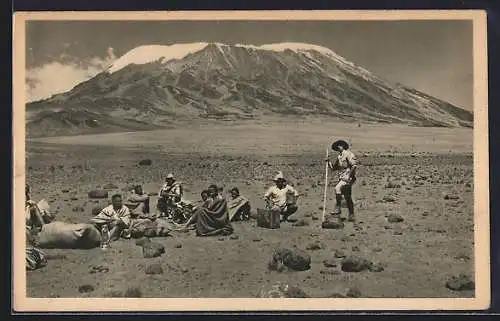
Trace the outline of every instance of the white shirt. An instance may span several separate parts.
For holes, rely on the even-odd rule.
[[[286,200],[287,200],[286,196],[288,192],[292,193],[297,197],[299,196],[298,192],[291,186],[290,185],[286,185],[283,189],[279,189],[277,186],[273,186],[269,188],[267,192],[265,194],[265,198],[270,200],[272,204],[272,205],[276,205],[280,207],[282,207],[286,205]]]
[[[98,216],[102,218],[103,216],[110,219],[119,219],[123,221],[126,225],[130,225],[130,212],[129,208],[123,205],[119,210],[115,211],[113,205],[109,205],[102,210]]]

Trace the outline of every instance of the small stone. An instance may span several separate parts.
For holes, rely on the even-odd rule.
[[[346,256],[346,254],[341,250],[336,250],[334,254],[334,257],[337,258],[345,258]]]
[[[152,160],[150,159],[143,159],[145,160],[141,160],[138,164],[141,166],[148,166],[152,165]]]
[[[322,223],[322,228],[327,229],[343,229],[344,227],[344,223],[340,221],[329,221],[327,220]]]
[[[324,266],[330,268],[337,267],[337,263],[333,260],[329,259],[328,260],[324,260],[323,262]]]
[[[351,298],[358,298],[362,296],[361,292],[358,288],[354,287],[350,288],[349,288],[346,294],[346,297]]]
[[[311,251],[318,250],[323,248],[321,244],[319,243],[313,243],[309,245],[306,248],[306,249]]]
[[[366,270],[368,270],[372,264],[371,262],[363,258],[355,256],[348,256],[343,259],[341,263],[341,267],[342,271],[347,272],[360,272]]]
[[[145,270],[145,274],[150,275],[159,274],[163,274],[163,270],[161,264],[159,263],[154,263],[147,265]]]
[[[237,235],[231,235],[229,238],[232,240],[238,240],[239,238],[239,236]]]
[[[404,219],[401,215],[397,214],[389,214],[387,218],[388,222],[393,223],[403,222],[404,220]]]
[[[182,244],[178,243],[174,245],[174,248],[182,248]]]
[[[143,250],[143,254],[144,258],[151,258],[158,257],[165,253],[165,249],[163,245],[156,243],[151,242],[144,244],[142,248]]]
[[[396,199],[394,197],[390,196],[384,196],[382,200],[384,202],[388,203],[392,203],[396,202]]]
[[[88,293],[94,291],[94,286],[87,284],[79,286],[78,291],[81,293]]]
[[[456,291],[461,291],[474,290],[475,288],[475,283],[473,279],[469,276],[464,274],[461,274],[457,276],[454,276],[449,280],[446,283],[446,287],[451,290]]]

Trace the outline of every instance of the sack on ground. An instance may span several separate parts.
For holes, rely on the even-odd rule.
[[[43,226],[39,236],[38,244],[40,248],[78,249],[88,249],[98,247],[101,240],[101,235],[97,228],[91,224],[85,223],[74,224],[61,222],[53,222]]]

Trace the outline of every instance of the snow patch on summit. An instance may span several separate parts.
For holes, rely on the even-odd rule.
[[[220,52],[225,54],[224,47],[235,47],[246,48],[252,50],[260,50],[280,52],[287,50],[291,50],[295,52],[307,52],[312,50],[325,55],[331,58],[348,65],[353,65],[351,63],[328,48],[316,45],[304,43],[297,43],[291,42],[268,44],[260,46],[241,44],[230,45],[221,43],[212,43],[201,42],[197,43],[190,43],[167,45],[146,45],[137,47],[131,50],[117,60],[109,67],[108,72],[113,73],[131,64],[144,64],[161,60],[165,62],[176,59],[182,59],[188,55],[202,50],[211,44],[215,45]]]

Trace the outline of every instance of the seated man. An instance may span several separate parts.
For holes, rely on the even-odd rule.
[[[250,219],[250,213],[251,207],[248,199],[240,195],[239,188],[235,187],[230,190],[231,198],[228,202],[229,214],[229,218],[231,221],[236,220],[245,220],[245,221]]]
[[[169,218],[173,218],[175,210],[177,207],[177,203],[179,203],[182,199],[183,192],[181,184],[175,180],[173,174],[168,174],[166,178],[166,182],[162,187],[158,195],[159,196],[157,208],[159,212],[160,216],[166,216]]]
[[[44,217],[37,204],[37,203],[31,200],[30,193],[31,190],[29,185],[26,185],[25,190],[25,195],[26,203],[25,207],[26,223],[26,227],[28,230],[32,230],[40,228],[45,224],[48,223]]]
[[[281,215],[283,221],[287,221],[289,216],[295,213],[298,209],[296,201],[299,196],[298,192],[291,186],[287,184],[286,180],[281,172],[272,180],[275,182],[275,186],[270,187],[265,194],[265,198],[268,209],[279,211]]]
[[[233,233],[233,228],[230,223],[228,210],[227,201],[219,196],[219,188],[215,185],[211,185],[208,190],[209,192],[209,197],[204,205],[196,210],[186,223],[179,226],[181,230],[187,230],[190,224],[195,224],[196,234],[198,236],[228,235]]]
[[[136,185],[132,194],[128,198],[126,205],[130,210],[132,216],[139,216],[150,212],[149,207],[150,201],[150,197],[146,193],[145,194],[141,185]]]
[[[112,204],[106,207],[97,215],[90,221],[95,225],[102,231],[103,225],[107,225],[109,232],[109,236],[105,246],[106,248],[109,241],[114,240],[120,237],[122,231],[129,228],[131,221],[129,208],[123,205],[122,197],[119,193],[112,196]]]

